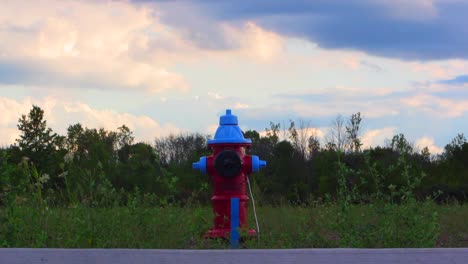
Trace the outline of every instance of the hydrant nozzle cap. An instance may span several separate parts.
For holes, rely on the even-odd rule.
[[[266,167],[267,164],[266,161],[262,160],[260,160],[258,156],[254,155],[251,156],[252,160],[252,172],[257,172],[261,169]]]
[[[192,164],[192,168],[199,171],[204,174],[207,172],[207,160],[205,156],[200,158],[199,162],[196,162]]]
[[[226,114],[220,117],[220,120],[219,125],[238,125],[238,121],[237,116],[231,114],[231,109],[227,109],[226,112]]]

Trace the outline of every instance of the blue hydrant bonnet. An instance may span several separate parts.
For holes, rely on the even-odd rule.
[[[212,144],[235,143],[245,143],[252,144],[251,140],[244,138],[243,132],[238,125],[238,121],[237,116],[233,115],[232,114],[230,109],[226,109],[226,114],[220,117],[219,126],[213,140],[208,140],[208,144]]]

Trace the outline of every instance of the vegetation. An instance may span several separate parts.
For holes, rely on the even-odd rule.
[[[153,145],[134,142],[131,130],[124,125],[114,131],[84,127],[80,124],[70,125],[65,136],[54,133],[47,125],[42,109],[34,105],[30,112],[19,119],[18,128],[22,134],[15,144],[0,150],[0,245],[4,247],[127,247],[150,248],[217,248],[227,246],[220,241],[203,241],[202,235],[211,225],[210,197],[212,192],[208,179],[194,172],[190,165],[202,156],[211,154],[206,145],[207,136],[196,134],[175,135],[156,139]],[[416,150],[402,134],[395,135],[385,146],[363,149],[360,137],[362,116],[358,113],[345,120],[341,115],[334,120],[331,132],[323,144],[304,121],[292,122],[282,132],[280,124],[271,123],[264,136],[253,130],[246,131],[245,136],[252,139],[251,152],[268,161],[268,168],[252,177],[253,191],[260,206],[259,213],[262,232],[259,238],[246,241],[245,247],[265,248],[278,247],[402,247],[467,246],[468,231],[463,219],[468,218],[468,207],[463,203],[468,199],[468,143],[463,134],[457,135],[444,149],[441,155],[430,155],[428,148]]]

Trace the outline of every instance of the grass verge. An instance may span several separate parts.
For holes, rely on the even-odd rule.
[[[465,221],[468,217],[468,205],[437,205],[430,202],[416,202],[402,205],[388,204],[351,205],[344,210],[336,204],[317,205],[313,207],[295,207],[291,206],[271,207],[265,206],[257,209],[261,228],[260,236],[256,239],[247,240],[242,246],[246,248],[317,248],[340,247],[372,248],[393,247],[468,247],[468,226]],[[202,235],[212,224],[211,207],[174,207],[156,208],[134,207],[92,208],[79,206],[71,208],[42,208],[22,206],[0,207],[0,246],[5,247],[93,248],[167,248],[190,249],[227,248],[229,244],[224,241],[203,240]],[[252,212],[249,218],[251,228],[255,226]]]

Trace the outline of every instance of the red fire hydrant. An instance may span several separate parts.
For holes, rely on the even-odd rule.
[[[230,235],[231,219],[231,198],[239,198],[239,221],[240,229],[247,231],[247,211],[249,199],[246,188],[247,178],[253,172],[257,172],[261,168],[266,167],[266,162],[253,155],[246,155],[246,148],[250,147],[252,143],[250,139],[244,138],[242,130],[238,126],[237,116],[231,114],[231,110],[227,109],[225,115],[220,117],[219,127],[216,132],[214,139],[208,141],[208,145],[213,151],[213,155],[206,157],[201,157],[199,162],[193,163],[193,168],[210,175],[213,183],[214,194],[212,199],[214,218],[214,227],[209,230],[204,236],[208,238],[226,238]],[[252,236],[256,235],[256,229],[249,229],[248,234]]]

